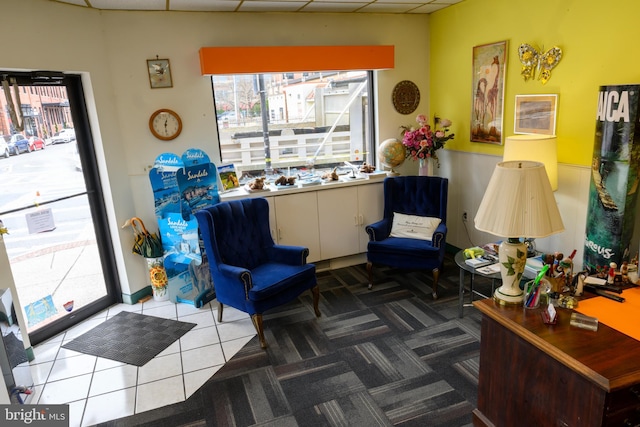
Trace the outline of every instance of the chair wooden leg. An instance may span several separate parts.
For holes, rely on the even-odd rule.
[[[320,294],[318,284],[311,289],[311,290],[313,297],[314,310],[316,317],[320,317],[321,316],[321,312],[320,312],[318,307]]]
[[[267,346],[266,341],[264,335],[262,320],[262,314],[255,314],[251,316],[252,321],[256,330],[257,331],[260,342],[261,348],[265,349]]]
[[[371,262],[367,262],[367,267],[366,265],[368,276],[368,289],[371,290],[373,286],[373,266]]]
[[[222,322],[223,308],[223,304],[219,302],[218,303],[218,322],[220,323]]]
[[[432,271],[434,283],[433,286],[433,291],[432,293],[433,299],[437,299],[438,297],[437,290],[439,277],[440,271],[439,273],[439,268],[437,268]]]

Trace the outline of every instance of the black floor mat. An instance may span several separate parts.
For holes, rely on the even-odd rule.
[[[15,367],[20,364],[28,361],[23,341],[22,341],[15,336],[13,332],[11,332],[3,337],[3,339],[7,353],[11,369]]]
[[[82,335],[62,346],[63,348],[122,362],[141,367],[195,326],[196,324],[127,312],[121,312]]]

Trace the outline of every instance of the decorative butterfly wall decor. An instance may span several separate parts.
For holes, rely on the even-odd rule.
[[[520,45],[518,50],[520,60],[523,65],[521,73],[525,81],[535,78],[536,70],[538,73],[538,80],[545,85],[551,76],[551,70],[556,67],[562,57],[562,51],[559,47],[555,46],[547,51],[543,52],[532,45],[524,43]]]

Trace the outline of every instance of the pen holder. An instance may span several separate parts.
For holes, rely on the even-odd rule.
[[[545,279],[541,279],[537,286],[533,286],[534,282],[533,280],[528,282],[524,285],[524,289],[525,293],[523,301],[523,307],[529,309],[538,308],[542,299],[543,299],[543,294],[547,294],[550,290],[550,283]]]

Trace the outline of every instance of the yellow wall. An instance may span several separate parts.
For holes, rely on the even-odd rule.
[[[604,3],[598,0],[467,0],[463,2],[430,15],[430,76],[430,112],[449,118],[454,122],[455,139],[447,144],[447,148],[502,156],[503,146],[470,142],[470,128],[472,97],[472,50],[474,46],[508,40],[508,51],[504,105],[503,136],[513,135],[515,95],[558,93],[557,133],[559,162],[580,165],[590,165],[594,138],[598,91],[600,86],[615,84],[640,84],[640,58],[634,48],[640,34],[640,3],[636,0],[614,0]],[[545,86],[538,81],[524,81],[520,74],[521,66],[518,55],[518,46],[523,43],[534,44],[547,49],[557,44],[563,51],[563,57]]]

